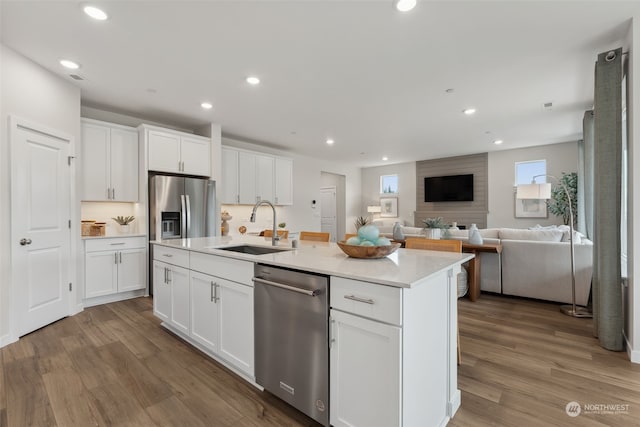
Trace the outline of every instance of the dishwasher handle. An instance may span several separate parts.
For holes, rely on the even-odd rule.
[[[315,297],[313,296],[317,296],[322,292],[319,290],[309,290],[296,287],[276,282],[271,281],[256,277],[252,278],[254,282],[276,287],[287,290],[304,294],[310,296]]]

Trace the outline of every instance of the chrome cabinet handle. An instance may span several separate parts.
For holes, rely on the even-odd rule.
[[[375,302],[373,299],[368,299],[357,297],[354,295],[345,295],[344,298],[347,299],[363,303],[372,305],[376,303]]]
[[[119,263],[122,263],[122,252],[119,252]]]
[[[166,283],[171,284],[172,282],[172,270],[169,268],[167,268],[168,273],[167,278],[168,276],[168,282]]]
[[[163,254],[162,256],[171,258],[173,255],[171,254]]]
[[[333,318],[330,318],[329,338],[329,348],[332,348],[335,342],[336,342],[334,330],[334,326],[336,322]]]
[[[219,284],[218,286],[217,282],[212,282],[213,291],[212,300],[215,303],[220,300],[219,296],[218,295],[218,290]]]
[[[280,288],[283,289],[299,293],[314,297],[320,294],[320,290],[309,290],[295,287],[284,284],[271,281],[256,277],[252,278],[255,283],[259,283]]]
[[[117,264],[118,262],[118,254],[116,251],[114,254],[114,264]]]
[[[165,266],[164,268],[164,283],[167,284],[168,282],[168,270]]]
[[[110,245],[124,245],[127,243],[125,242],[120,242],[116,243],[110,243]]]
[[[21,246],[30,245],[32,242],[32,240],[28,238],[22,238],[19,242]]]
[[[115,200],[115,188],[113,188],[112,191],[112,200]]]

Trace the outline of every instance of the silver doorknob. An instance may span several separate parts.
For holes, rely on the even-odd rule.
[[[23,245],[28,245],[32,243],[32,240],[27,238],[22,238],[20,241],[20,245],[25,246]]]

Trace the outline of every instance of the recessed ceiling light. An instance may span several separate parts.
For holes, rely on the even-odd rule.
[[[202,104],[201,102],[201,107],[204,109],[210,109],[214,106],[211,103],[207,102],[203,102]]]
[[[382,157],[383,162],[384,161],[387,161],[389,159],[387,158],[389,157],[386,156]]]
[[[468,108],[462,111],[466,115],[472,115],[476,113],[476,109],[474,108]]]
[[[332,139],[327,139],[326,142],[326,144],[331,145],[333,145],[335,141]]]
[[[251,84],[252,85],[257,85],[260,83],[260,79],[259,78],[254,76],[251,76],[246,78],[247,83]]]
[[[104,20],[108,19],[108,15],[102,10],[94,6],[86,6],[82,9],[87,15],[94,19],[99,20]]]
[[[492,142],[496,145],[499,145],[503,143],[503,140],[495,140]]]
[[[69,69],[76,69],[80,68],[80,65],[75,62],[69,60],[63,59],[64,60],[60,60],[60,64],[65,67]]]
[[[412,10],[416,5],[416,0],[396,0],[395,5],[395,6],[398,11],[405,12]]]

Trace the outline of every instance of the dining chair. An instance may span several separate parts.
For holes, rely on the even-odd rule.
[[[359,234],[350,233],[346,233],[345,236],[344,240],[346,241],[347,240],[352,237],[357,237],[358,235]]]
[[[405,243],[405,248],[410,249],[419,249],[439,251],[453,252],[462,253],[462,241],[458,240],[434,239],[419,238],[413,237],[407,237]],[[460,343],[459,324],[457,327],[457,360],[458,364],[461,364],[461,354]],[[458,291],[458,299],[465,294]]]
[[[278,230],[277,232],[278,236],[282,239],[288,239],[289,230]],[[265,229],[261,234],[261,236],[268,237],[272,237],[273,235],[273,230],[269,229]]]
[[[330,233],[326,232],[317,232],[305,231],[301,231],[299,237],[300,240],[314,241],[323,242],[329,242],[330,240]]]

